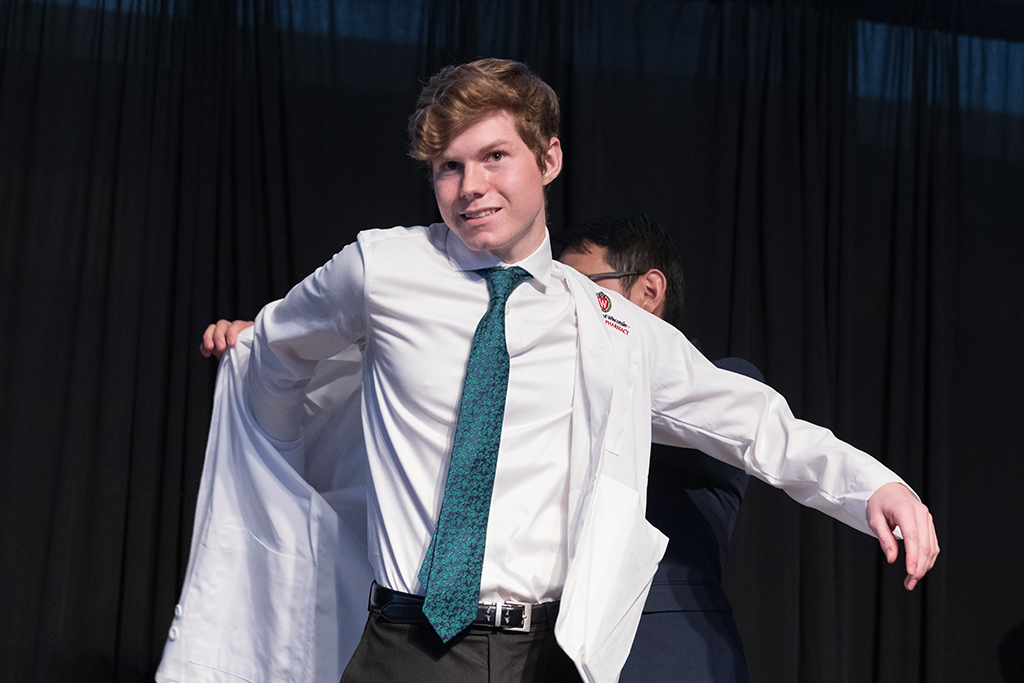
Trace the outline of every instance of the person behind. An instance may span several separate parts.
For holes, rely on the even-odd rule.
[[[551,88],[519,62],[486,59],[442,70],[425,85],[410,121],[411,154],[429,166],[442,224],[368,231],[257,317],[243,395],[225,398],[240,405],[234,417],[242,428],[260,431],[288,463],[302,449],[302,402],[319,363],[356,344],[362,347],[362,417],[366,451],[369,559],[375,576],[364,634],[344,673],[342,681],[580,680],[615,681],[625,660],[666,539],[644,519],[650,440],[698,448],[786,490],[789,495],[879,539],[889,561],[897,559],[896,525],[902,530],[907,553],[906,587],[911,590],[932,566],[939,550],[929,512],[899,478],[881,464],[819,427],[794,419],[781,396],[763,384],[713,367],[677,330],[552,259],[545,210],[545,189],[562,170],[558,102]],[[220,348],[216,325],[205,348]],[[222,671],[234,664],[227,655],[216,662]]]
[[[652,443],[646,519],[669,537],[669,545],[653,580],[633,646],[621,674],[620,683],[650,683],[679,680],[682,671],[690,681],[741,682],[749,680],[742,644],[722,582],[729,540],[749,477],[741,470],[696,451]],[[650,313],[673,323],[680,319],[684,300],[684,276],[679,252],[660,224],[645,214],[604,217],[580,224],[558,234],[555,239],[565,246],[557,260],[578,270],[603,288],[615,291]],[[730,357],[715,364],[762,380],[760,372],[750,363]]]

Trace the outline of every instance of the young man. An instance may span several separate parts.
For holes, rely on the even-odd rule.
[[[749,477],[741,470],[692,450],[652,444],[647,493],[647,519],[668,537],[670,542],[653,580],[633,646],[621,674],[620,683],[652,683],[678,680],[683,671],[687,681],[715,683],[743,683],[749,680],[742,643],[722,581],[729,540]],[[644,310],[672,323],[680,320],[684,298],[683,268],[677,249],[660,225],[646,215],[610,216],[578,225],[556,236],[565,247],[558,260],[586,275],[600,287],[619,293]],[[753,365],[734,357],[715,361],[716,365],[761,380],[761,374]]]
[[[258,316],[242,396],[233,393],[233,418],[251,438],[276,450],[282,463],[302,463],[302,405],[321,362],[356,344],[362,348],[362,425],[366,448],[369,557],[375,579],[369,620],[342,680],[567,680],[614,681],[625,660],[653,575],[667,541],[644,517],[651,431],[664,443],[695,446],[780,486],[795,498],[879,538],[891,561],[897,552],[891,530],[899,523],[907,542],[909,589],[931,568],[938,550],[927,509],[887,468],[821,429],[794,419],[781,396],[757,382],[714,368],[675,329],[553,260],[545,222],[544,189],[561,171],[557,96],[520,63],[490,59],[444,69],[426,85],[410,122],[413,156],[428,163],[443,224],[367,232]],[[286,534],[273,524],[269,541],[252,534],[259,546],[281,548],[281,537],[305,538],[302,523]],[[265,530],[264,516],[280,513],[283,502],[266,511],[247,506],[242,518]]]

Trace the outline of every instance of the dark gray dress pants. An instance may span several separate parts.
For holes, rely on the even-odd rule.
[[[404,681],[423,683],[571,683],[581,680],[572,661],[556,643],[552,623],[536,625],[527,633],[498,630],[484,626],[471,626],[445,645],[428,624],[391,623],[377,613],[371,613],[360,642],[341,679],[341,683],[382,683]]]

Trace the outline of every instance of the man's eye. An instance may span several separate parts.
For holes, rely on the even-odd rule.
[[[495,161],[499,161],[504,157],[504,153],[499,151],[495,151],[490,154],[491,159]]]
[[[449,171],[453,171],[458,169],[458,162],[452,161],[448,161],[443,164],[443,169]]]

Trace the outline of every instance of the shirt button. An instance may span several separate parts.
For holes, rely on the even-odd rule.
[[[168,635],[169,640],[174,641],[178,637],[179,633],[179,629],[175,626],[170,628]]]
[[[175,618],[179,618],[183,615],[183,610],[180,604],[176,604],[175,607],[174,612]]]

